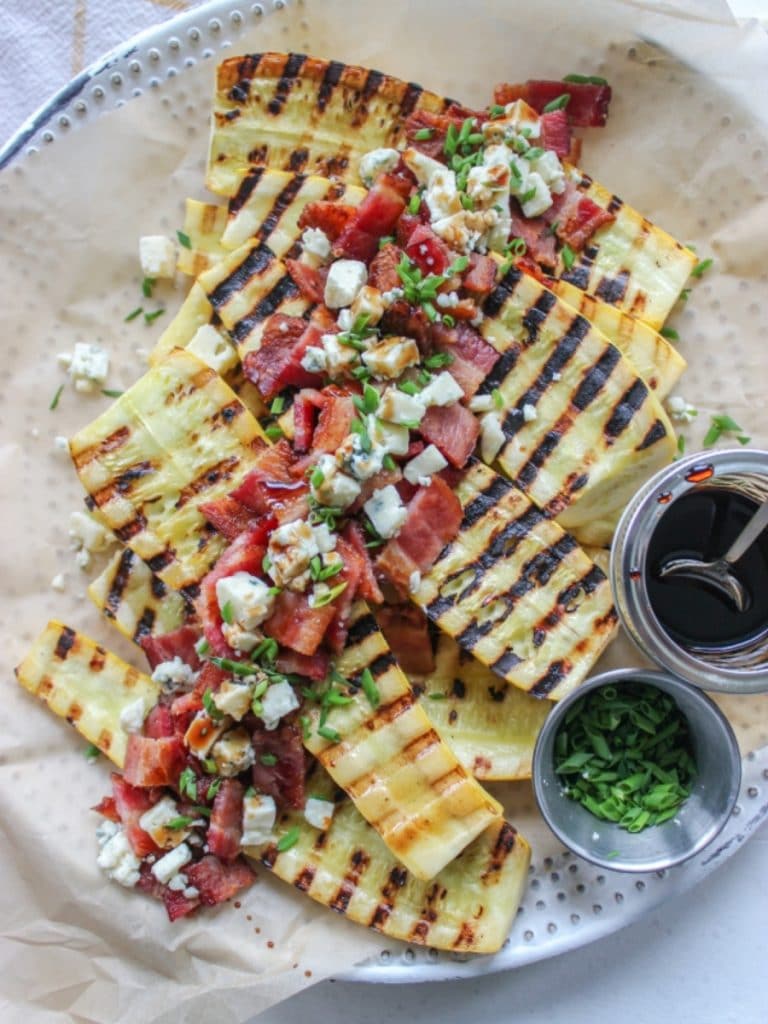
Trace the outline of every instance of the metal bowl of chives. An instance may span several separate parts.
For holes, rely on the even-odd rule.
[[[564,844],[580,857],[607,869],[631,872],[646,872],[662,870],[691,858],[713,840],[726,824],[735,804],[741,780],[741,760],[734,733],[725,717],[711,699],[699,689],[669,674],[638,668],[630,668],[604,673],[589,680],[555,706],[548,716],[538,737],[533,758],[533,785],[538,806],[549,827]],[[628,683],[647,684],[671,696],[687,723],[690,747],[696,767],[689,794],[669,819],[633,832],[612,821],[601,819],[567,792],[567,776],[556,774],[556,740],[572,708],[592,692],[610,686],[618,695]]]

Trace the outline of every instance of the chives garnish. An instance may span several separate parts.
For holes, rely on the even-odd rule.
[[[490,118],[493,119],[498,118],[504,115],[505,111],[505,107],[502,105],[494,104],[489,108],[488,113]]]
[[[325,724],[318,726],[317,732],[320,736],[332,742],[337,743],[341,742],[341,736],[335,729]]]
[[[679,341],[679,333],[675,329],[667,327],[662,327],[659,332],[663,338],[673,341]]]
[[[607,85],[607,81],[605,78],[598,76],[588,76],[577,74],[569,74],[564,77],[562,81],[577,84]]]
[[[213,720],[218,720],[222,718],[223,714],[216,706],[213,700],[213,693],[208,689],[202,694],[202,701],[205,709],[209,717]]]
[[[188,767],[181,772],[178,784],[180,795],[187,796],[192,800],[197,800],[197,780],[194,771]]]
[[[567,106],[571,98],[570,94],[564,93],[559,96],[543,107],[542,113],[548,113],[563,109]]]
[[[234,621],[234,615],[232,605],[230,601],[227,601],[221,608],[221,617],[224,622],[229,625],[232,625]]]
[[[686,440],[683,435],[679,435],[677,441],[677,450],[680,455],[684,454],[686,445]]]
[[[711,419],[711,423],[703,442],[703,447],[707,448],[715,444],[723,434],[735,435],[739,443],[743,445],[750,443],[751,437],[745,435],[742,428],[728,415],[723,414],[721,415],[713,415]]]
[[[302,728],[303,738],[304,740],[308,740],[311,735],[311,724],[309,716],[305,715],[301,715],[299,718],[299,722]]]
[[[276,755],[267,752],[260,755],[259,759],[261,764],[268,766],[273,766],[277,763],[277,759]]]
[[[101,393],[105,396],[111,398],[116,399],[122,396],[125,393],[121,390],[115,389],[101,389]]]
[[[124,318],[124,322],[129,322],[141,316],[144,311],[142,307],[138,307],[132,311]]]
[[[494,406],[499,410],[503,410],[504,406],[504,400],[503,396],[501,392],[497,387],[492,390],[492,398]]]
[[[214,774],[217,772],[218,768],[216,761],[212,758],[206,758],[203,763],[206,771],[210,774]]]
[[[84,755],[87,760],[94,760],[99,757],[101,752],[99,748],[93,744],[89,744],[85,750]]]
[[[446,327],[453,328],[456,323],[455,318],[449,314],[442,314],[442,322]]]
[[[397,469],[397,465],[394,459],[390,453],[386,453],[382,461],[383,468],[388,470],[393,471]]]
[[[360,679],[361,686],[366,697],[373,708],[378,708],[380,701],[380,694],[372,674],[370,668],[365,668],[362,673]]]
[[[431,139],[434,133],[434,129],[427,127],[420,129],[413,136],[414,140],[419,141],[425,141]]]
[[[276,424],[272,424],[267,426],[264,431],[269,440],[275,442],[281,439],[284,435],[280,426]]]
[[[179,242],[184,248],[191,249],[192,247],[191,239],[187,234],[180,230],[176,230],[177,238]]]
[[[150,298],[152,295],[152,290],[156,282],[153,278],[145,277],[142,282],[141,288],[143,294],[146,298]]]
[[[575,262],[576,256],[574,252],[566,242],[561,249],[561,259],[566,270],[570,270],[573,266]]]
[[[569,709],[555,740],[555,768],[568,796],[580,803],[599,819],[614,822],[631,833],[672,818],[691,791],[696,769],[686,720],[672,698],[654,686],[631,682],[620,687],[606,686],[588,694]]]
[[[462,191],[459,195],[460,201],[463,209],[470,211],[473,211],[475,206],[473,198],[466,193]]]
[[[50,403],[49,408],[52,411],[56,409],[59,403],[60,398],[64,388],[64,385],[60,385],[57,389]]]
[[[536,193],[536,188],[534,185],[519,197],[521,205],[525,204],[535,197]]]
[[[191,817],[184,815],[180,815],[169,820],[166,824],[167,829],[178,830],[185,828],[190,825],[193,819]]]
[[[314,600],[313,605],[314,608],[324,607],[334,601],[347,587],[347,582],[345,581],[330,589],[319,597]]]
[[[708,258],[699,262],[698,262],[691,272],[691,276],[697,278],[701,278],[703,274],[711,268],[713,264],[713,258]]]
[[[429,700],[443,700],[447,698],[446,694],[442,692],[432,692],[428,694]]]
[[[527,245],[523,238],[519,237],[514,237],[505,245],[504,250],[505,254],[511,254],[516,256],[520,256],[525,254],[527,250]]]
[[[150,325],[162,315],[166,311],[162,308],[149,313],[144,313],[145,324]]]
[[[270,413],[273,415],[280,415],[284,411],[285,405],[285,400],[282,396],[278,396],[272,401],[270,408]]]
[[[438,369],[452,364],[455,358],[449,353],[438,352],[429,356],[424,361],[424,365],[429,369]]]
[[[206,800],[213,800],[221,786],[223,781],[223,778],[216,778],[211,782],[206,791]],[[213,761],[214,769],[217,767]]]
[[[294,826],[281,836],[276,845],[278,852],[284,852],[286,851],[298,843],[300,836],[300,830],[298,826]]]
[[[419,212],[421,204],[421,195],[419,191],[415,191],[411,196],[408,203],[408,212],[414,215]]]

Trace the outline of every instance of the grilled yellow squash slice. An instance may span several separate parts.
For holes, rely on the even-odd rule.
[[[247,169],[256,166],[335,177],[358,185],[357,167],[362,154],[379,147],[398,147],[404,140],[404,120],[415,108],[441,112],[451,102],[412,84],[372,70],[297,54],[265,53],[227,59],[218,65],[210,149],[206,185],[215,193],[226,196],[234,195]]]
[[[107,526],[167,584],[193,598],[200,580],[222,552],[227,543],[205,521],[197,506],[231,491],[250,468],[265,440],[261,427],[223,380],[202,362],[182,349],[174,349],[165,360],[157,364],[90,425],[81,430],[70,442],[70,450],[78,475]]]
[[[171,632],[183,624],[191,612],[191,607],[181,593],[170,590],[130,548],[122,547],[113,556],[100,574],[88,587],[88,594],[92,601],[123,635],[138,644],[143,636]]]
[[[471,778],[433,728],[365,603],[359,601],[352,610],[348,642],[336,665],[337,672],[351,683],[354,693],[351,703],[313,711],[305,744],[340,787],[346,791],[363,817],[375,828],[390,851],[418,879],[429,880],[502,814],[500,805]]]
[[[535,503],[585,543],[606,544],[630,493],[659,468],[672,460],[676,447],[674,431],[663,408],[618,349],[603,334],[533,277],[513,267],[485,300],[481,334],[502,355],[479,388],[482,394],[497,388],[504,400],[502,427],[506,440],[497,458],[501,468]]]
[[[265,168],[255,168],[246,175],[226,208],[187,199],[184,232],[190,240],[190,248],[181,248],[177,265],[181,271],[196,277],[230,252],[254,239],[264,242],[278,257],[298,255],[293,250],[302,235],[297,221],[307,205],[315,201],[336,201],[355,206],[359,205],[366,193],[366,189],[314,175],[305,175]]]
[[[68,720],[84,738],[96,746],[119,767],[123,767],[128,736],[119,721],[122,711],[139,700],[143,701],[147,711],[157,703],[160,687],[149,678],[90,639],[57,621],[52,621],[37,639],[26,658],[16,669],[17,680],[23,687],[46,703],[55,714]]]
[[[195,281],[176,315],[161,335],[149,356],[150,365],[154,365],[165,359],[174,348],[186,348],[201,327],[208,325],[216,326],[216,315],[205,291],[199,283]]]
[[[695,254],[590,177],[575,168],[568,168],[582,193],[615,216],[615,221],[598,229],[570,268],[566,268],[561,258],[555,275],[565,282],[561,293],[557,286],[553,289],[567,299],[570,284],[636,317],[655,329],[661,327],[678,298],[690,273],[698,261]]]
[[[456,538],[445,547],[434,566],[424,575],[414,598],[429,617],[464,649],[505,680],[535,696],[559,700],[581,682],[618,628],[608,581],[568,534],[527,499],[519,489],[481,463],[472,465],[456,488],[464,516]]]
[[[299,840],[287,850],[279,853],[276,842],[247,851],[279,878],[352,921],[371,927],[389,937],[439,949],[478,953],[495,953],[505,941],[525,887],[531,848],[512,826],[500,819],[488,827],[430,881],[420,880],[402,866],[350,801],[340,796],[331,779],[317,767],[307,781],[311,793],[337,802],[331,824],[324,833],[308,825],[300,811],[282,815],[276,830],[278,837],[297,829]]]
[[[474,658],[468,655],[445,633],[438,638],[434,670],[418,682],[419,700],[433,724],[464,766],[475,778],[486,781],[530,779],[533,751],[538,733],[551,707],[551,703],[528,695],[512,686]]]

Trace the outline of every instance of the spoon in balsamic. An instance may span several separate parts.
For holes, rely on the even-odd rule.
[[[670,558],[659,567],[658,576],[663,579],[673,576],[682,576],[698,580],[717,590],[732,601],[738,612],[744,612],[750,604],[750,596],[743,584],[729,570],[745,553],[768,525],[768,497],[762,503],[738,535],[725,554],[718,559],[711,561],[704,561],[693,558]]]

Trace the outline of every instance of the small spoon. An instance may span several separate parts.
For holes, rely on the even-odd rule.
[[[765,499],[731,545],[727,552],[718,559],[708,562],[692,558],[671,558],[661,565],[658,575],[661,579],[677,575],[700,580],[718,590],[733,602],[738,612],[744,612],[750,603],[750,596],[744,586],[730,571],[731,566],[741,558],[768,525],[768,499]]]

